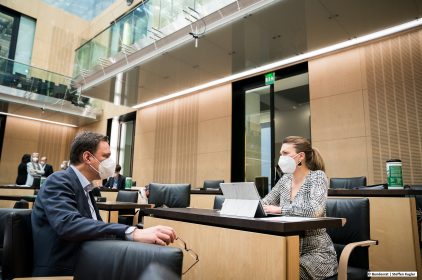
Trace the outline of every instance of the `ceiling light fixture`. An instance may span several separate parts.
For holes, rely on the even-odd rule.
[[[53,124],[66,126],[71,127],[78,127],[75,125],[58,122],[46,120],[35,118],[25,116],[21,115],[14,114],[2,112],[0,112],[1,115],[3,115],[15,117],[20,118],[37,121]]]
[[[138,109],[181,96],[215,86],[220,85],[250,76],[275,70],[283,66],[289,65],[325,54],[377,39],[422,25],[422,18],[420,18],[415,20],[389,28],[343,42],[292,57],[278,61],[252,69],[216,80],[200,85],[177,92],[155,99],[132,106],[132,108]]]

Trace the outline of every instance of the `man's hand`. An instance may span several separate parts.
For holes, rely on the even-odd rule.
[[[263,205],[264,211],[267,213],[277,214],[281,214],[281,207],[279,207],[271,205]]]
[[[173,228],[167,226],[163,226],[159,225],[141,230],[140,229],[136,229],[133,234],[133,240],[136,241],[146,243],[156,244],[163,245],[167,245],[171,243],[173,243],[176,238],[176,234]]]

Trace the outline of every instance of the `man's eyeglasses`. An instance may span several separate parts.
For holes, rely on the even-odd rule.
[[[182,271],[182,275],[184,275],[194,266],[199,262],[199,259],[198,254],[191,249],[188,249],[188,248],[185,241],[184,241],[179,237],[177,237],[176,240],[179,244],[184,250],[186,252],[194,259],[194,263],[191,265],[190,265],[188,269],[183,272]]]

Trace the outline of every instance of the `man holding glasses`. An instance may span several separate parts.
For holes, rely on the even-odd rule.
[[[111,158],[110,147],[106,136],[92,132],[82,132],[76,136],[71,146],[70,157],[70,167],[65,170],[54,173],[48,177],[38,194],[32,213],[32,226],[34,250],[34,267],[33,276],[60,276],[73,275],[78,251],[82,242],[88,240],[108,238],[124,239],[153,244],[168,245],[176,239],[176,233],[171,227],[163,226],[156,226],[141,230],[136,228],[121,224],[103,223],[91,191],[93,187],[91,181],[107,178],[113,174],[115,169],[115,164]]]

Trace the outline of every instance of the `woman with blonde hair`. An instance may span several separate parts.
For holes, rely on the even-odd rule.
[[[284,139],[280,152],[279,166],[284,174],[271,191],[263,200],[264,208],[267,213],[280,213],[284,215],[308,217],[325,217],[325,213],[328,185],[328,181],[324,172],[325,168],[323,160],[318,150],[312,147],[309,141],[303,137],[295,136],[290,136]],[[332,241],[326,232],[326,229],[306,230],[305,235],[300,238],[300,279],[323,279],[337,274],[338,263],[335,250]]]

